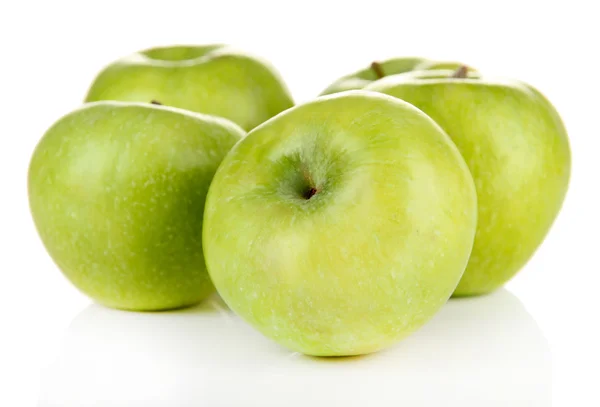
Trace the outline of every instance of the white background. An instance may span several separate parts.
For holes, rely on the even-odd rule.
[[[599,239],[600,119],[598,40],[600,32],[592,1],[459,1],[257,1],[51,1],[1,1],[0,6],[0,406],[140,406],[358,405],[369,406],[408,405],[549,406],[589,406],[598,405],[600,280]],[[396,348],[372,358],[338,362],[324,362],[291,355],[260,337],[213,301],[178,316],[122,314],[93,306],[63,278],[43,249],[29,216],[26,189],[27,163],[35,145],[49,125],[79,104],[96,72],[108,62],[136,50],[159,44],[228,42],[268,58],[282,73],[298,102],[310,100],[331,81],[376,59],[403,55],[462,60],[489,74],[520,78],[535,85],[551,99],[563,117],[571,138],[573,169],[570,189],[561,214],[543,245],[523,271],[501,292],[476,302],[451,302],[431,324]]]

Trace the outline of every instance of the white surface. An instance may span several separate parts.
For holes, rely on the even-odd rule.
[[[547,342],[534,320],[516,297],[504,289],[484,298],[453,300],[425,328],[390,350],[363,357],[324,359],[311,358],[287,351],[264,338],[228,310],[224,304],[215,299],[189,310],[157,314],[143,314],[110,310],[97,305],[90,305],[74,319],[67,331],[57,359],[44,370],[41,382],[40,405],[77,407],[99,399],[101,406],[131,406],[133,401],[148,406],[251,406],[274,407],[328,406],[363,407],[377,399],[377,406],[438,406],[450,399],[463,406],[551,406],[551,363]]]
[[[0,90],[0,378],[0,406],[217,406],[400,406],[499,406],[564,406],[594,406],[600,403],[597,388],[600,338],[598,334],[600,263],[598,256],[600,151],[597,42],[600,34],[590,0],[552,1],[370,1],[352,6],[350,2],[189,1],[144,2],[122,1],[85,2],[57,1],[0,2]],[[375,59],[398,55],[415,55],[462,60],[488,73],[524,79],[541,89],[559,109],[571,136],[573,163],[571,187],[562,212],[542,247],[523,271],[508,286],[508,291],[467,302],[452,302],[424,329],[391,350],[370,357],[346,360],[316,360],[289,354],[228,314],[208,304],[176,315],[125,314],[93,306],[60,275],[43,249],[30,220],[26,194],[26,170],[33,147],[49,125],[79,104],[93,77],[104,64],[131,51],[160,44],[222,42],[235,44],[268,58],[284,75],[298,102],[312,98],[332,80]]]

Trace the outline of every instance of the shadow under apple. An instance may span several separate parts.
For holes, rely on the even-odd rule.
[[[487,296],[452,300],[425,327],[391,349],[363,357],[317,359],[287,351],[263,337],[242,321],[216,296],[195,307],[178,311],[148,314],[117,311],[92,304],[75,318],[68,330],[58,358],[42,375],[40,406],[73,406],[92,405],[100,407],[133,406],[142,405],[146,407],[227,406],[345,407],[360,406],[434,406],[526,406],[551,406],[551,362],[547,341],[533,319],[514,295],[503,289]]]

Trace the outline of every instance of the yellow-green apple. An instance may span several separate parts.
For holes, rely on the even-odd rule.
[[[83,292],[102,304],[121,309],[150,311],[183,307],[197,303],[214,290],[206,271],[201,242],[202,219],[206,193],[216,169],[227,152],[244,134],[243,130],[228,120],[178,109],[146,104],[115,102],[98,102],[85,105],[60,119],[47,131],[37,146],[30,163],[28,180],[30,208],[39,234],[51,257],[69,280]]]
[[[462,154],[474,178],[478,195],[478,226],[472,255],[464,275],[455,292],[456,296],[484,294],[499,288],[516,274],[531,257],[548,232],[561,207],[569,182],[571,160],[567,133],[558,113],[544,96],[531,86],[518,81],[488,78],[460,69],[456,71],[421,71],[387,77],[375,82],[366,88],[397,97],[418,107],[435,120],[450,136]]]
[[[345,76],[335,81],[324,90],[320,95],[326,95],[348,90],[363,89],[371,83],[386,76],[417,70],[448,69],[457,69],[464,64],[453,61],[438,61],[414,57],[404,57],[402,58],[395,58],[380,62],[372,62],[369,67],[360,70],[354,73]]]
[[[433,120],[412,106],[395,98],[367,91],[350,91],[317,99],[284,112],[253,130],[227,155],[216,174],[208,194],[205,212],[203,238],[205,255],[210,276],[221,296],[232,309],[266,336],[295,351],[322,356],[366,354],[387,347],[423,325],[448,299],[461,277],[471,252],[476,224],[476,193],[472,178],[459,152],[449,138]]]
[[[156,101],[162,104],[227,118],[235,122],[245,129],[249,130],[267,119],[292,106],[293,102],[288,90],[277,72],[265,61],[227,46],[219,45],[207,45],[205,46],[181,46],[161,47],[144,50],[116,61],[108,66],[97,76],[86,97],[87,102],[105,100],[148,102]]]

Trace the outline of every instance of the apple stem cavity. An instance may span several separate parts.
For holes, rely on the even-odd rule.
[[[303,195],[303,196],[306,200],[310,200],[312,197],[318,193],[318,189],[314,187],[309,187],[311,188],[307,189]]]
[[[316,194],[320,191],[316,186],[315,188],[315,183],[311,174],[306,165],[302,165],[301,168],[303,177],[307,184],[307,188],[303,191],[302,196],[304,199],[309,200]]]
[[[453,73],[452,78],[458,78],[460,79],[467,78],[468,71],[468,67],[466,65],[462,65]]]
[[[377,79],[380,79],[386,76],[383,70],[382,65],[378,62],[375,61],[371,63],[370,67],[374,72],[376,75]]]
[[[156,100],[151,100],[151,102],[149,103],[156,105],[162,105],[162,103]]]

